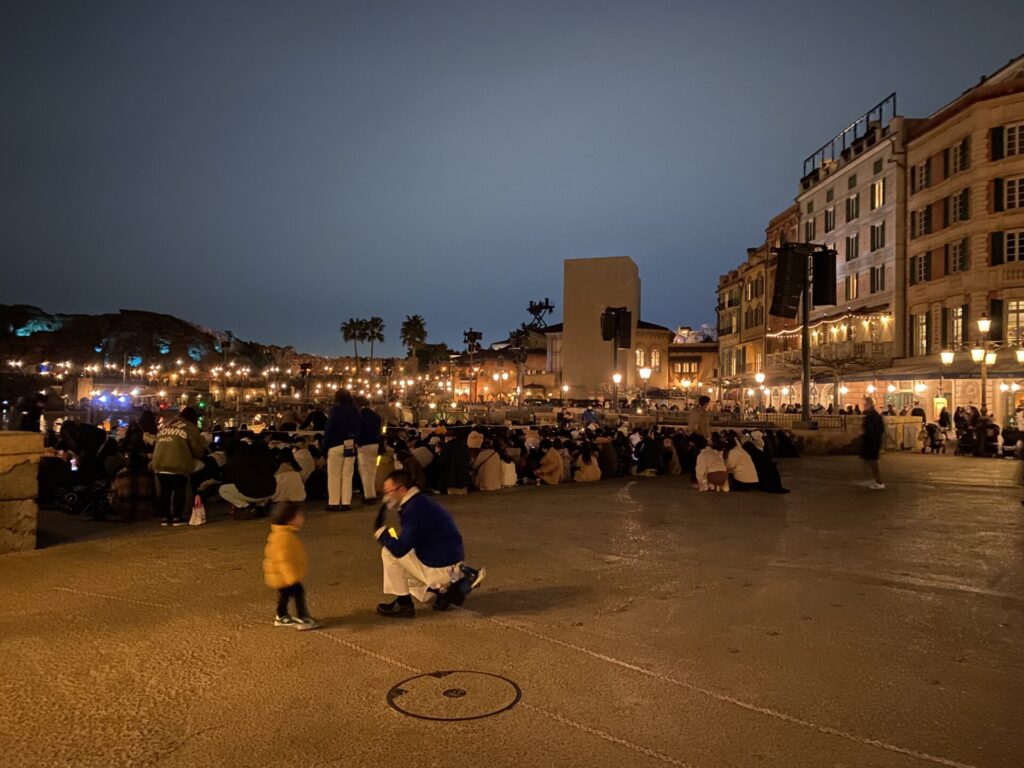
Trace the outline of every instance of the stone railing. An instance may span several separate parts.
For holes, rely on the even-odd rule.
[[[35,549],[36,543],[38,478],[38,465],[43,446],[43,437],[41,433],[22,432],[0,432],[0,554],[17,551]]]

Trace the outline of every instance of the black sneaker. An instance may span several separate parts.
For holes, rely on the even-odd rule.
[[[363,501],[363,505],[366,506],[376,505],[378,503],[378,499],[376,497],[366,498],[364,497]]]
[[[351,509],[351,505],[349,504],[343,504],[341,505],[340,506],[340,511],[344,512],[346,511],[350,511]]]
[[[389,603],[380,603],[377,607],[377,613],[380,615],[393,618],[413,618],[415,615],[415,608],[411,601],[404,604],[399,603],[397,599]]]
[[[175,518],[172,522],[172,526],[176,527],[188,525],[188,521],[183,518]]]
[[[322,626],[318,621],[310,616],[300,616],[293,620],[296,629],[300,631],[317,629]]]
[[[171,527],[173,523],[173,521],[169,519],[167,520],[162,520],[160,524],[163,527]]]
[[[472,590],[479,586],[484,580],[486,576],[486,568],[476,569],[463,564],[461,567],[463,573],[463,577],[452,584],[448,591],[450,601],[460,607]]]
[[[334,504],[335,505],[329,504],[325,507],[325,511],[332,512],[338,511],[342,508],[338,505]]]
[[[447,611],[451,605],[451,600],[447,591],[442,593],[439,589],[430,588],[427,590],[435,595],[435,599],[432,604],[433,611]]]

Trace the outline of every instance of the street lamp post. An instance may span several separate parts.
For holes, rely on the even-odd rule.
[[[970,351],[972,361],[980,365],[981,403],[981,416],[988,418],[987,401],[987,388],[988,366],[994,365],[997,359],[997,352],[990,349],[990,342],[988,337],[991,327],[991,320],[984,312],[977,321],[977,326],[980,336],[979,342]],[[944,350],[939,354],[943,365],[948,366],[953,363],[955,355],[952,350]],[[1024,364],[1024,349],[1017,349],[1017,361]]]
[[[646,395],[647,383],[652,373],[652,369],[649,367],[641,367],[639,370],[639,375],[643,382],[643,389],[642,400],[646,403]]]
[[[569,390],[569,384],[563,384],[561,388],[563,394],[562,403],[563,407],[563,411],[565,411],[567,407],[567,394]]]
[[[616,414],[618,414],[619,408],[619,386],[622,380],[622,376],[619,372],[615,372],[612,377],[614,386],[613,391],[614,405]]]
[[[763,404],[763,398],[765,387],[764,388],[765,374],[762,372],[757,372],[754,377],[759,389],[758,400],[759,409]]]

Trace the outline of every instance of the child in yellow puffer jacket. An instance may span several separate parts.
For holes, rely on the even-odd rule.
[[[264,552],[263,568],[266,585],[279,591],[278,605],[274,625],[295,627],[300,630],[317,629],[321,625],[309,615],[302,583],[306,569],[306,554],[302,543],[297,534],[304,522],[305,518],[297,503],[283,503],[276,509]],[[289,599],[294,599],[297,617],[292,617],[288,612]]]

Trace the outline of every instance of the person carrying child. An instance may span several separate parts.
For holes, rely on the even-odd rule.
[[[263,564],[265,583],[279,594],[274,626],[289,626],[301,630],[318,629],[321,625],[309,614],[302,582],[306,569],[306,554],[298,533],[306,519],[298,503],[283,503],[275,507],[271,530],[265,547]],[[291,616],[288,611],[289,600],[294,600],[297,617]]]

